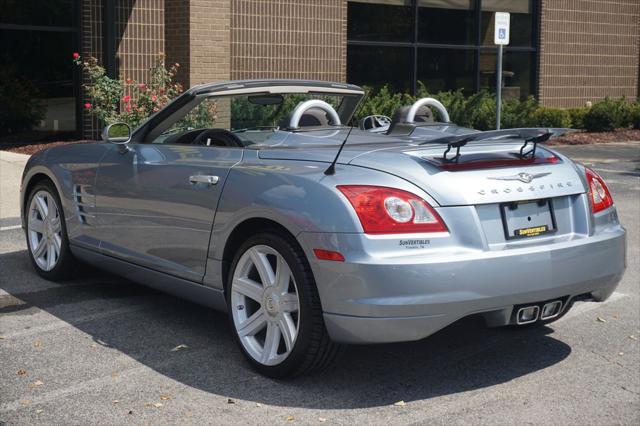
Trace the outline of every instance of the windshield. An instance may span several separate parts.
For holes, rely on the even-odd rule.
[[[343,101],[343,96],[335,95],[317,94],[279,94],[280,102],[271,104],[259,104],[260,98],[253,96],[232,97],[230,103],[230,131],[235,132],[255,129],[276,128],[288,128],[290,124],[287,120],[297,105],[303,102],[314,99],[322,100],[338,111]],[[330,121],[325,112],[312,110],[306,118],[308,125],[328,126]]]
[[[340,124],[349,120],[354,106],[360,98],[356,96],[344,94],[310,93],[284,93],[280,94],[252,93],[253,94],[230,96],[203,96],[173,116],[159,135],[151,139],[151,143],[175,143],[184,144],[207,143],[207,136],[212,132],[228,131],[244,146],[264,142],[275,131],[281,129],[290,130],[292,126],[292,117],[297,109],[298,113],[293,127],[297,129],[340,129]],[[323,101],[308,108],[300,107],[303,103],[312,100]]]

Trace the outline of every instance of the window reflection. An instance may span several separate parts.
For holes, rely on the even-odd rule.
[[[481,27],[481,38],[480,43],[483,45],[493,45],[494,39],[494,20],[495,12],[510,12],[510,46],[520,46],[533,47],[533,41],[532,39],[534,22],[532,10],[533,5],[531,0],[482,0]]]
[[[444,44],[475,44],[475,30],[476,26],[474,6],[475,0],[418,0],[418,38],[420,42]]]
[[[414,86],[414,79],[424,82],[430,92],[462,89],[467,93],[485,89],[495,90],[496,47],[493,43],[493,32],[495,11],[509,12],[511,16],[510,44],[507,48],[504,61],[506,97],[523,97],[533,94],[535,89],[536,43],[534,30],[537,20],[537,4],[530,0],[355,0],[348,2],[348,21],[347,78],[349,82],[377,87],[389,83],[392,90],[410,91]]]
[[[0,24],[47,26],[69,27],[73,25],[73,18],[74,0],[0,0]]]
[[[347,35],[349,40],[389,41],[408,42],[412,40],[412,9],[410,0],[359,0],[348,2],[347,25]]]
[[[452,90],[462,89],[467,93],[472,93],[474,85],[474,67],[475,55],[473,50],[427,48],[420,48],[418,54],[418,69],[417,79],[422,82],[430,93]]]
[[[79,89],[76,69],[72,62],[72,54],[78,51],[79,0],[0,0],[0,38],[1,42],[0,58],[0,143],[19,144],[36,141],[61,140],[75,137],[78,126],[76,119],[78,108],[76,95]]]
[[[412,68],[412,48],[385,47],[381,46],[352,46],[347,49],[348,60],[347,65],[347,80],[351,83],[370,86],[378,88],[388,84],[391,91],[407,92],[411,90]]]
[[[533,94],[531,88],[533,88],[535,64],[535,54],[531,52],[510,52],[508,51],[503,54],[503,85],[502,96],[504,100],[513,99],[521,99]],[[482,51],[480,57],[480,89],[495,91],[496,85],[497,50],[493,49],[489,51]]]

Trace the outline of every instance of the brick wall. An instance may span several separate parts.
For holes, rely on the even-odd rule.
[[[232,0],[231,5],[231,79],[267,78],[300,78],[339,81],[344,81],[346,74],[346,0]]]
[[[131,78],[143,82],[149,78],[148,70],[153,64],[159,53],[164,52],[164,0],[115,0],[116,66],[121,79]],[[81,4],[81,55],[85,57],[94,56],[102,63],[103,41],[103,0],[83,0]],[[100,124],[90,115],[83,112],[81,124],[82,135],[86,138],[98,138],[100,130]],[[83,92],[83,104],[89,101]],[[87,83],[86,74],[83,78],[83,83]]]
[[[164,52],[165,48],[164,33],[164,0],[116,0],[115,5],[116,61],[120,77],[124,79],[129,78],[139,81],[145,81],[149,79],[149,69],[157,59],[159,54]]]
[[[190,31],[189,27],[190,15],[190,0],[165,0],[165,50],[167,58],[167,63],[179,63],[180,65],[176,79],[186,87],[188,86],[190,69],[189,56],[189,39]]]
[[[584,105],[585,102],[602,98],[606,96],[635,98],[638,94],[640,44],[640,0],[543,0],[542,5],[540,52],[539,93],[540,101],[547,106],[571,107]]]
[[[102,61],[102,0],[87,0],[81,2],[81,20],[80,24],[81,28],[80,54],[84,57],[92,56]],[[97,121],[83,111],[79,128],[82,138],[97,138],[99,133]],[[82,101],[83,105],[89,101],[84,93],[81,89]],[[85,84],[88,82],[86,75],[82,75],[82,83]]]
[[[167,60],[170,64],[176,62],[182,64],[178,79],[187,88],[198,84],[230,79],[230,18],[231,0],[165,0],[165,29]]]
[[[190,13],[190,85],[230,79],[230,58],[231,54],[230,43],[230,20],[231,0],[191,0]]]

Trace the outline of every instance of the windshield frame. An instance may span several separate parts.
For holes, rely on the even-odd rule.
[[[151,118],[136,130],[133,140],[140,143],[150,143],[206,99],[213,98],[226,98],[236,96],[245,96],[269,94],[294,94],[327,95],[342,96],[342,101],[336,111],[344,124],[349,123],[364,95],[364,90],[357,86],[337,83],[290,80],[250,81],[232,82],[195,86],[184,93]]]

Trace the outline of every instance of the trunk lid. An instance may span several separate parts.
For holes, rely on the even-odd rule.
[[[456,206],[498,203],[560,197],[577,194],[585,192],[581,177],[572,162],[565,157],[539,146],[535,161],[518,161],[517,155],[522,144],[498,142],[471,142],[462,148],[457,168],[451,163],[442,163],[442,157],[447,145],[389,148],[357,154],[348,163],[357,166],[370,168],[393,174],[411,182],[425,191],[441,206]]]

